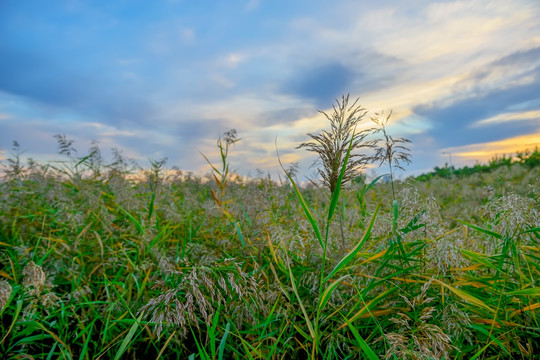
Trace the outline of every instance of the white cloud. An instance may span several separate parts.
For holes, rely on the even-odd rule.
[[[261,0],[248,0],[245,6],[245,10],[248,12],[250,12],[255,10],[260,7]]]
[[[195,30],[192,28],[180,26],[178,28],[179,39],[185,42],[190,43],[195,39]]]
[[[471,126],[475,128],[479,127],[492,125],[498,123],[516,121],[537,120],[540,125],[540,110],[533,110],[535,111],[511,112],[501,114],[488,118],[482,120],[477,122]]]
[[[442,71],[449,72],[459,70],[454,67],[474,66],[494,60],[504,54],[510,54],[524,47],[531,47],[531,34],[535,34],[538,42],[537,16],[539,11],[538,6],[530,3],[517,4],[509,1],[490,2],[482,1],[456,1],[454,2],[432,3],[424,8],[409,9],[402,7],[377,10],[365,13],[357,23],[356,34],[369,33],[368,41],[378,52],[404,59],[412,64],[425,64],[436,60],[438,65],[447,67]]]

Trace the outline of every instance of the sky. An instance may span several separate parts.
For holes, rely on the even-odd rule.
[[[230,148],[230,167],[242,175],[254,176],[258,173],[279,174],[277,151],[285,166],[297,162],[302,176],[313,177],[315,155],[295,147],[309,139],[306,134],[328,129],[328,122],[317,110],[331,113],[332,105],[344,94],[349,94],[369,111],[361,125],[371,127],[370,117],[379,112],[392,113],[388,128],[391,135],[411,139],[412,162],[401,176],[423,173],[450,163],[455,166],[471,165],[498,155],[540,146],[540,2],[536,0],[493,1],[295,0],[175,0],[92,0],[0,0],[0,155],[5,159],[16,140],[26,156],[44,162],[58,159],[55,133],[73,140],[80,156],[87,154],[92,141],[98,144],[107,159],[113,148],[147,168],[152,160],[167,158],[167,166],[202,174],[210,170],[201,153],[218,162],[217,138],[234,127],[241,139]],[[367,171],[384,173],[384,168]]]

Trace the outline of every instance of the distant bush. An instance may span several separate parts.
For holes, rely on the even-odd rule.
[[[521,164],[531,168],[533,168],[540,165],[540,152],[537,146],[534,150],[527,150],[517,153],[516,157],[508,157],[507,155],[497,156],[493,157],[487,164],[482,164],[478,163],[471,167],[467,166],[457,169],[453,166],[438,167],[436,166],[433,171],[428,173],[417,176],[415,179],[419,181],[427,181],[436,177],[445,178],[456,177],[460,178],[469,176],[478,173],[487,173],[504,166],[508,167],[515,164]]]

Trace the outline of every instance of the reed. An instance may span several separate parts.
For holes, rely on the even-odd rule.
[[[318,188],[301,188],[292,176],[285,185],[266,177],[239,182],[230,176],[227,142],[218,143],[217,153],[224,161],[213,170],[219,182],[206,182],[195,176],[165,176],[165,163],[158,160],[144,178],[133,180],[125,176],[129,162],[107,164],[88,161],[87,155],[72,154],[63,166],[34,165],[23,168],[17,150],[3,163],[0,195],[0,358],[5,359],[324,359],[533,359],[540,350],[540,262],[540,179],[538,167],[525,161],[460,178],[459,182],[437,176],[420,182],[410,178],[392,189],[392,184],[375,180],[368,184],[346,182],[354,157],[356,133],[351,131],[345,143],[334,149],[342,154],[336,177],[323,170],[334,184],[331,194]],[[339,212],[344,221],[345,247],[341,250],[341,228],[333,219]],[[351,106],[342,107],[345,98],[335,107],[338,114]],[[395,212],[394,200],[401,204]]]

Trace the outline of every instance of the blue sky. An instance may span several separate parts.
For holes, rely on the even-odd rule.
[[[393,111],[390,133],[412,139],[413,162],[404,175],[427,171],[452,159],[455,165],[473,164],[496,155],[540,145],[540,5],[539,1],[370,1],[346,0],[324,1],[237,0],[219,1],[168,1],[0,0],[0,147],[5,158],[13,140],[18,140],[26,155],[42,161],[57,159],[54,135],[61,133],[74,140],[81,156],[95,140],[107,156],[113,147],[147,167],[149,159],[168,158],[168,165],[196,172],[209,171],[201,152],[216,160],[216,138],[233,127],[242,139],[231,150],[232,167],[245,175],[255,175],[257,169],[277,175],[276,139],[283,162],[299,162],[302,174],[312,176],[314,155],[294,148],[307,139],[305,134],[326,128],[327,122],[316,110],[329,110],[336,99],[349,92],[371,113]]]

